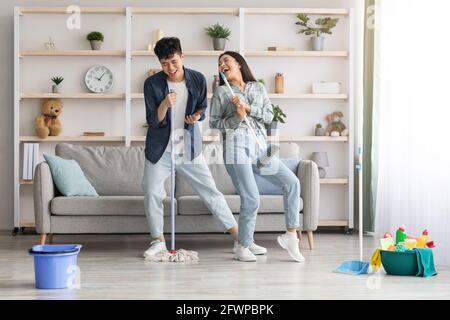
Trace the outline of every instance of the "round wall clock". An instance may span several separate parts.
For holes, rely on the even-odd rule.
[[[113,75],[111,71],[107,67],[99,65],[95,65],[90,68],[86,73],[85,78],[85,84],[89,90],[95,93],[100,93],[107,92],[111,90],[113,85]]]

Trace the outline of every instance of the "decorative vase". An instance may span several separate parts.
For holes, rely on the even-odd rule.
[[[315,136],[325,136],[325,129],[322,127],[318,128],[316,128],[315,131]]]
[[[59,89],[59,85],[53,84],[52,87],[52,93],[60,93]]]
[[[323,51],[324,47],[324,37],[320,36],[313,36],[315,37],[311,37],[312,46],[312,50],[315,51]]]
[[[272,136],[277,134],[276,133],[278,121],[273,121],[271,124],[266,127],[266,131],[268,136]]]
[[[102,41],[96,40],[92,40],[90,41],[91,49],[94,50],[99,50],[101,49]]]
[[[277,73],[275,77],[275,92],[276,94],[280,94],[284,93],[284,78],[283,74],[279,73]]]
[[[215,51],[224,51],[225,47],[225,43],[226,39],[224,38],[213,38],[213,47]]]

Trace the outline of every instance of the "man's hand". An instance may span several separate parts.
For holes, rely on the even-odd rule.
[[[175,106],[176,102],[176,96],[177,96],[176,92],[171,92],[173,93],[169,93],[163,101],[164,104],[166,108],[173,107]]]
[[[193,124],[199,120],[201,116],[198,112],[195,112],[194,114],[186,116],[185,118],[185,122],[188,124]]]
[[[250,106],[247,104],[243,102],[241,102],[240,98],[237,96],[235,96],[231,98],[233,103],[236,107],[236,112],[239,118],[242,119],[246,116],[247,112],[250,112]]]

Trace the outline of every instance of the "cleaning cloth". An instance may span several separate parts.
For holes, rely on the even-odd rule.
[[[416,276],[425,277],[427,277],[437,275],[437,273],[434,265],[434,261],[432,249],[428,248],[415,248],[417,258],[418,266],[418,270],[419,270]]]

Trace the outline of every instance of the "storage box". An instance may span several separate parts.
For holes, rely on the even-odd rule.
[[[339,94],[341,90],[341,84],[338,82],[327,82],[324,81],[320,82],[314,82],[312,86],[312,93],[315,94]]]

